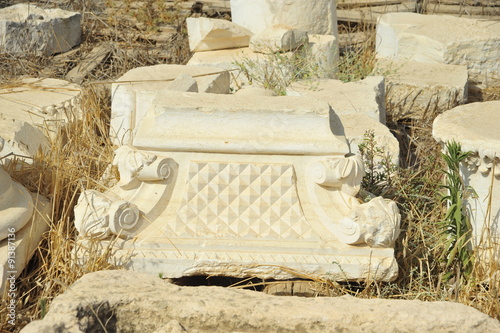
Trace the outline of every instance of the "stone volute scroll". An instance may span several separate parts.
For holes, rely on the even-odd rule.
[[[400,217],[395,203],[379,198],[363,203],[358,197],[364,169],[361,159],[350,153],[341,121],[329,104],[307,97],[282,97],[208,94],[161,91],[131,130],[130,144],[117,148],[113,164],[119,171],[119,183],[103,193],[89,190],[83,193],[75,210],[76,223],[82,244],[98,238],[103,247],[114,246],[114,262],[122,262],[126,267],[172,278],[194,275],[227,275],[235,277],[259,276],[265,278],[286,279],[295,277],[293,270],[334,279],[354,280],[371,278],[388,282],[397,276],[397,264],[394,257],[394,242],[399,233]]]
[[[78,231],[82,234],[93,238],[104,239],[112,235],[123,237],[133,237],[141,227],[140,215],[144,214],[135,203],[120,198],[120,191],[127,190],[137,190],[145,182],[165,181],[172,173],[172,166],[176,165],[170,158],[159,158],[154,154],[142,152],[128,146],[121,146],[116,150],[112,165],[117,167],[120,177],[115,192],[101,193],[94,190],[86,190],[80,197],[75,209],[75,224]]]

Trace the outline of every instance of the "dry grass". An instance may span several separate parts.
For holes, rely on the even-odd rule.
[[[85,273],[105,269],[118,269],[108,264],[106,252],[95,251],[85,266],[77,265],[73,259],[76,232],[73,223],[73,208],[82,189],[103,189],[100,180],[112,158],[113,148],[108,136],[110,105],[109,92],[98,85],[86,85],[82,99],[82,117],[72,117],[66,126],[58,128],[60,132],[47,154],[36,156],[32,165],[15,163],[8,166],[13,177],[31,190],[52,199],[52,216],[50,227],[30,264],[17,281],[20,293],[17,326],[13,328],[7,325],[5,299],[0,308],[0,332],[17,331],[29,321],[43,317],[53,299]],[[499,268],[494,265],[483,267],[478,260],[471,279],[465,282],[444,283],[441,278],[445,271],[442,259],[445,250],[436,224],[444,217],[440,196],[443,163],[440,157],[440,148],[431,136],[432,122],[436,112],[429,112],[427,116],[417,120],[389,118],[388,125],[401,143],[401,167],[391,181],[390,191],[383,189],[385,194],[397,202],[402,216],[402,233],[396,244],[396,256],[401,272],[392,284],[369,281],[357,283],[343,283],[297,274],[299,278],[312,280],[321,293],[333,296],[349,293],[364,298],[382,297],[386,298],[457,301],[472,306],[500,320],[499,291],[500,287]],[[179,16],[173,15],[178,25],[168,44],[170,48],[142,37],[147,31],[130,32],[135,26],[134,20],[110,20],[96,14],[99,10],[93,1],[67,1],[63,4],[74,10],[79,6],[86,12],[84,44],[63,63],[55,63],[54,57],[38,57],[30,54],[22,58],[0,54],[0,78],[3,82],[20,75],[34,75],[48,67],[54,77],[62,77],[88,52],[100,42],[113,42],[113,48],[109,58],[86,78],[86,82],[115,79],[131,68],[161,63],[185,63],[189,55],[184,26]],[[364,27],[367,37],[361,45],[342,54],[343,67],[341,73],[350,80],[367,76],[373,67],[374,59],[373,30]],[[497,92],[492,92],[492,98],[499,98]],[[262,284],[272,283],[263,280]]]

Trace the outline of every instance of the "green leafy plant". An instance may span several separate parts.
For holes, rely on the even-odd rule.
[[[463,278],[467,279],[472,271],[474,260],[470,243],[472,230],[468,211],[464,201],[474,192],[470,187],[466,187],[460,174],[460,163],[469,157],[472,152],[463,152],[459,143],[452,141],[445,144],[445,152],[442,156],[446,163],[447,169],[443,171],[445,175],[445,184],[443,185],[447,192],[441,200],[447,204],[447,211],[443,221],[440,224],[446,247],[446,267],[449,271],[443,277],[445,281],[453,277],[457,280]]]
[[[392,182],[392,176],[397,170],[397,166],[392,163],[390,154],[383,147],[378,144],[375,138],[375,134],[373,130],[369,130],[365,132],[363,142],[358,145],[359,152],[364,162],[365,170],[366,173],[362,181],[362,188],[367,191],[379,195],[384,195],[391,186]]]

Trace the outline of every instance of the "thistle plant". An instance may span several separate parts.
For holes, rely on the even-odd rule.
[[[467,279],[471,275],[474,259],[470,243],[471,239],[472,228],[469,217],[469,213],[464,201],[474,192],[470,187],[466,187],[460,174],[460,163],[469,157],[471,152],[463,152],[459,143],[452,141],[445,144],[445,152],[442,156],[446,163],[447,170],[443,170],[445,177],[445,183],[443,186],[448,192],[442,197],[442,201],[446,203],[447,209],[444,219],[440,224],[441,228],[441,233],[444,239],[446,248],[445,254],[446,258],[446,267],[449,271],[443,276],[445,281],[453,277],[457,280],[463,278]]]

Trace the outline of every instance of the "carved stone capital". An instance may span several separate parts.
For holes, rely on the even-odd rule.
[[[87,190],[82,193],[74,210],[75,214],[75,225],[79,233],[84,236],[91,238],[103,239],[113,235],[124,237],[133,236],[139,223],[140,212],[135,204],[122,200],[114,200],[94,190]]]
[[[310,164],[307,170],[308,180],[316,184],[308,184],[316,212],[326,226],[338,239],[346,244],[366,244],[371,247],[391,248],[399,234],[400,216],[396,204],[392,201],[377,197],[366,203],[361,204],[355,196],[358,194],[364,174],[363,161],[359,156],[327,158]]]
[[[500,177],[500,158],[495,156],[496,157],[491,157],[491,155],[482,154],[477,152],[470,155],[468,159],[466,160],[467,166],[472,172],[478,171],[482,174],[486,176],[494,169],[494,176],[498,178]]]
[[[118,185],[124,189],[132,188],[135,180],[144,181],[155,181],[167,179],[171,173],[171,169],[168,158],[159,158],[155,155],[151,153],[141,152],[129,146],[120,146],[115,152],[115,156],[113,161],[113,165],[118,167],[120,178]]]

